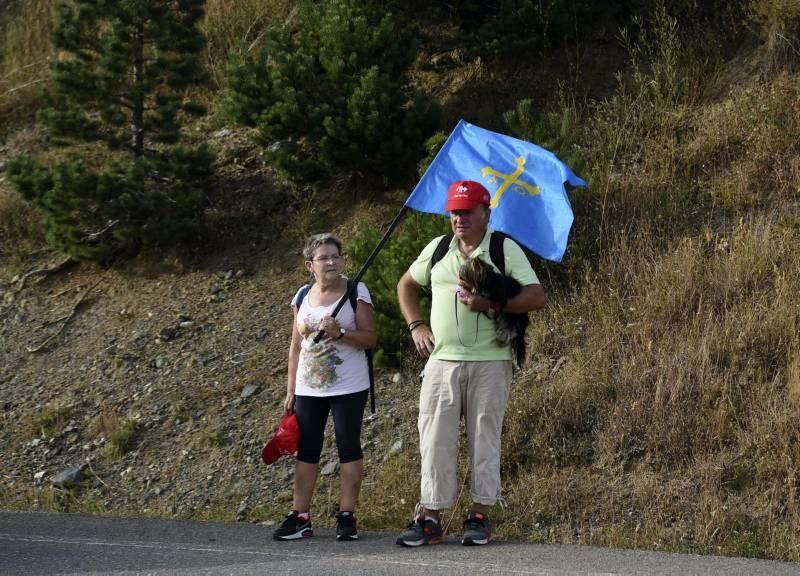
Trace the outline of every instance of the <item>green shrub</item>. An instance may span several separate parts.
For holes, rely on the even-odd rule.
[[[371,9],[361,0],[334,0],[321,5],[301,2],[296,21],[273,28],[266,36],[260,51],[235,58],[230,70],[225,108],[232,117],[243,124],[258,127],[260,143],[265,146],[268,159],[280,170],[295,181],[315,181],[325,174],[340,172],[361,175],[376,172],[389,176],[401,174],[419,154],[421,145],[433,117],[432,109],[409,85],[408,70],[415,58],[415,46],[390,14]]]
[[[107,262],[119,253],[131,253],[146,245],[170,246],[192,238],[203,212],[212,183],[213,156],[204,145],[189,147],[181,143],[181,128],[187,116],[201,113],[201,107],[186,99],[186,89],[206,81],[201,56],[206,41],[197,27],[204,14],[202,0],[160,2],[153,0],[131,4],[102,2],[98,0],[78,0],[59,3],[59,21],[53,37],[54,48],[61,56],[51,63],[53,90],[49,97],[52,106],[42,111],[38,117],[50,130],[51,143],[76,152],[69,158],[52,165],[22,155],[9,165],[10,178],[24,197],[44,211],[46,239],[56,248],[77,258]]]

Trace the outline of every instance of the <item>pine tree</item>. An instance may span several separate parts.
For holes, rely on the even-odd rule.
[[[202,113],[202,108],[184,99],[188,88],[206,81],[202,58],[205,40],[198,26],[204,14],[204,0],[73,0],[59,4],[59,23],[52,39],[60,57],[51,65],[53,85],[52,106],[38,116],[49,129],[52,144],[69,147],[67,159],[50,166],[28,157],[19,158],[9,166],[11,177],[24,197],[44,209],[46,238],[57,248],[79,258],[106,261],[122,251],[133,252],[145,245],[169,245],[187,241],[196,233],[213,176],[213,156],[204,145],[192,147],[181,144],[181,127],[186,116]]]
[[[416,53],[415,44],[393,17],[364,0],[329,0],[325,2],[312,2],[301,0],[296,22],[270,31],[260,52],[233,65],[230,70],[226,108],[237,121],[257,127],[268,158],[291,177],[298,180],[311,180],[332,172],[398,174],[419,157],[422,142],[435,121],[435,110],[410,85],[408,72]]]

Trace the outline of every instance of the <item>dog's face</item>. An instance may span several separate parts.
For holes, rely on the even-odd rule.
[[[459,270],[459,284],[466,290],[474,294],[485,291],[495,273],[491,266],[484,262],[479,258],[468,258],[461,266]]]

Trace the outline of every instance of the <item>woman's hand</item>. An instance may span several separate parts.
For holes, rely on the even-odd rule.
[[[336,319],[332,316],[328,316],[321,321],[319,326],[319,330],[325,332],[328,337],[332,339],[338,339],[340,335],[340,325]]]
[[[287,392],[287,394],[284,403],[284,409],[285,413],[294,412],[295,404],[295,394],[291,392]]]

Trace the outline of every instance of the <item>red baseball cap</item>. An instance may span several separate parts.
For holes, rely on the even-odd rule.
[[[299,428],[295,412],[291,412],[284,415],[279,425],[273,438],[263,446],[261,456],[263,462],[268,465],[273,463],[281,457],[285,455],[291,455],[296,452],[299,438]]]
[[[491,201],[490,193],[481,183],[473,181],[456,181],[451,184],[448,190],[448,199],[445,208],[446,211],[462,210],[471,210],[476,206],[481,204],[489,206]]]

